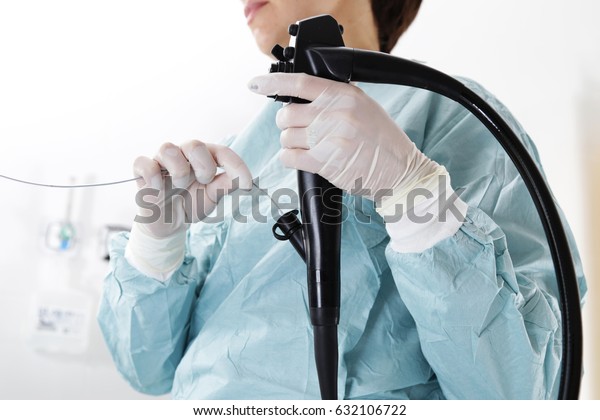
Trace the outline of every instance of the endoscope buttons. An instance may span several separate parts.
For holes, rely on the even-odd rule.
[[[271,53],[274,57],[280,61],[287,61],[284,54],[284,48],[282,47],[278,44],[277,44],[272,48]]]
[[[286,61],[289,60],[293,59],[295,54],[295,48],[290,46],[287,46],[283,51],[283,56],[285,57]]]
[[[297,36],[298,32],[299,26],[298,24],[291,24],[288,28],[288,32],[290,36]]]

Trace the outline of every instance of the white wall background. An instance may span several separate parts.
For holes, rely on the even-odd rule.
[[[256,51],[238,0],[206,2],[196,0],[156,1],[109,0],[93,2],[58,0],[51,2],[25,0],[0,3],[0,174],[53,183],[67,183],[73,175],[77,181],[110,181],[131,177],[131,161],[139,154],[152,155],[163,141],[182,142],[193,138],[214,141],[240,130],[266,101],[244,88],[250,77],[265,72],[270,61]],[[587,149],[600,141],[589,133],[598,133],[600,70],[600,1],[520,0],[426,0],[415,23],[397,47],[394,53],[421,60],[448,73],[467,76],[481,82],[513,111],[537,143],[551,185],[572,225],[587,263],[592,263],[592,245],[586,218],[586,191],[592,186],[583,169]],[[2,235],[0,250],[0,398],[86,398],[143,398],[125,384],[114,368],[94,322],[90,323],[90,346],[85,353],[74,356],[40,353],[27,344],[27,314],[32,297],[40,293],[41,288],[65,280],[73,288],[97,301],[106,264],[100,257],[99,231],[110,223],[129,224],[134,213],[134,184],[75,192],[74,216],[81,239],[75,256],[68,258],[44,252],[39,236],[47,222],[63,218],[68,192],[24,186],[0,179]],[[599,397],[593,387],[595,365],[589,357],[583,397]],[[590,296],[586,310],[588,318],[586,344],[593,345],[595,332],[590,324],[596,297]],[[596,280],[590,276],[590,288],[595,294]]]

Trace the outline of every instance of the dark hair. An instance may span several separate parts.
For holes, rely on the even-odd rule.
[[[419,9],[421,4],[421,0],[371,0],[371,8],[377,25],[380,51],[389,53],[395,45],[399,38],[408,28],[415,18]]]

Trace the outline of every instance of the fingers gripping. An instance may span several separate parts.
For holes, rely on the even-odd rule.
[[[208,198],[214,202],[218,202],[222,195],[238,188],[248,190],[252,190],[252,176],[249,169],[244,162],[234,151],[227,147],[221,145],[211,144],[206,145],[218,167],[223,167],[224,172],[216,176],[212,182],[206,186],[206,191]]]
[[[164,143],[160,148],[158,153],[155,158],[158,163],[167,170],[170,176],[172,177],[173,185],[178,188],[187,188],[193,179],[190,163],[186,158],[179,147],[171,143]]]
[[[157,161],[144,156],[140,156],[134,161],[133,168],[134,177],[142,177],[142,179],[136,179],[138,190],[146,186],[159,190],[161,188],[162,180],[161,168]]]
[[[271,73],[273,74],[261,75],[254,78],[248,83],[249,89],[258,94],[266,95],[291,96],[313,101],[334,84],[341,83],[305,74],[291,73]]]
[[[193,140],[182,145],[181,149],[191,166],[194,172],[197,181],[202,184],[208,184],[213,180],[216,175],[217,169],[217,164],[211,152],[206,144],[197,140]]]

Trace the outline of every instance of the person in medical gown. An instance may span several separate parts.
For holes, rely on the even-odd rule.
[[[335,82],[300,74],[264,74],[251,79],[248,88],[260,95],[299,96],[312,103],[284,105],[265,98],[265,109],[242,132],[223,142],[193,140],[180,145],[165,143],[153,158],[140,156],[133,164],[139,179],[138,212],[132,230],[114,240],[98,320],[117,367],[132,387],[141,392],[184,399],[318,399],[319,395],[307,301],[306,266],[290,243],[277,241],[270,230],[279,214],[275,206],[297,208],[297,169],[319,174],[344,191],[341,260],[341,317],[339,327],[339,399],[541,399],[558,397],[562,345],[561,323],[555,274],[542,226],[525,186],[511,162],[486,128],[463,107],[437,94],[409,87]],[[289,45],[288,24],[314,15],[331,14],[343,25],[346,46],[388,52],[416,15],[420,0],[352,0],[241,0],[247,21],[261,51],[267,55],[275,44]],[[534,144],[509,111],[492,95],[472,80],[460,79],[502,115],[540,165]],[[586,291],[578,256],[574,255],[582,294]]]

